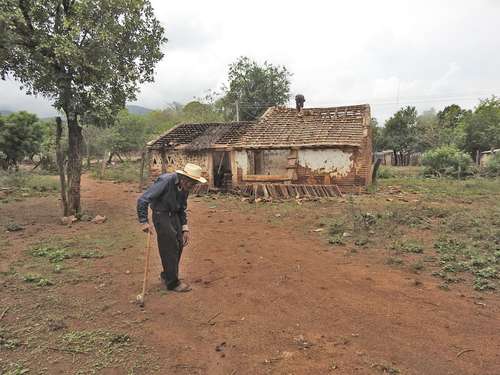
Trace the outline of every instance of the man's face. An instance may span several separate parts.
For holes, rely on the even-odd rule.
[[[188,192],[196,185],[196,181],[187,177],[181,176],[179,183],[183,191]]]

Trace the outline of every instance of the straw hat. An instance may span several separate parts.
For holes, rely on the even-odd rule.
[[[206,179],[201,176],[202,168],[199,166],[191,163],[187,163],[184,168],[183,170],[176,170],[176,173],[180,174],[196,181],[200,183],[206,183],[207,181]]]

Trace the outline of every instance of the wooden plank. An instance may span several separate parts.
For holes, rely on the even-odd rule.
[[[267,199],[269,198],[269,192],[268,192],[266,184],[260,184],[261,188],[262,187],[264,198]]]
[[[289,198],[289,195],[287,189],[285,185],[279,185],[281,191],[283,196],[285,199]]]
[[[334,187],[335,187],[339,197],[343,198],[343,195],[339,187],[337,186],[339,185],[334,185]]]
[[[284,175],[247,175],[243,178],[243,181],[268,182],[273,181],[280,181],[289,180],[288,176]]]

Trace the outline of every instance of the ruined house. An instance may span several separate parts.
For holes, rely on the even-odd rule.
[[[269,184],[337,185],[341,191],[359,191],[371,182],[372,151],[369,104],[328,108],[294,108],[270,107],[257,121],[245,122],[180,124],[147,145],[149,160],[150,175],[155,176],[161,173],[181,168],[185,163],[190,162],[200,165],[211,187],[227,190],[235,187],[262,183]]]

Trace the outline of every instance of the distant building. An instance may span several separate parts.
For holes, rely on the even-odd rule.
[[[237,186],[258,183],[301,184],[320,185],[336,185],[343,191],[356,191],[367,186],[371,181],[372,155],[372,146],[369,104],[342,107],[320,108],[297,108],[271,107],[256,121],[246,122],[180,124],[147,145],[150,156],[149,168],[152,176],[181,168],[187,161],[202,165],[204,176],[208,179],[210,186],[224,190]]]
[[[494,150],[485,151],[481,153],[480,158],[480,166],[483,167],[484,167],[490,158],[497,153],[500,152],[500,149],[492,149]]]

